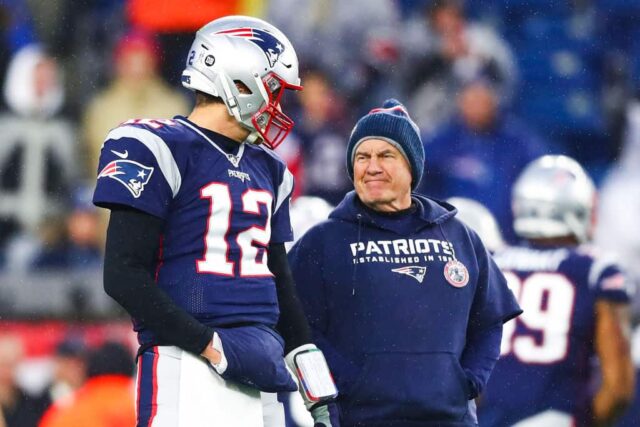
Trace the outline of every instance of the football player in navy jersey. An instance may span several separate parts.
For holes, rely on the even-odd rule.
[[[592,181],[578,163],[566,156],[545,156],[530,164],[516,181],[513,191],[514,230],[526,241],[521,245],[500,251],[494,256],[524,311],[520,317],[505,324],[500,358],[484,393],[479,410],[479,422],[485,426],[548,427],[610,425],[621,413],[632,397],[634,388],[634,375],[629,346],[629,303],[632,286],[618,266],[586,244],[591,236],[595,191]],[[599,358],[600,379],[594,378],[593,358]]]
[[[182,77],[183,85],[196,93],[196,105],[189,116],[163,120],[131,120],[110,131],[102,148],[94,204],[111,210],[104,267],[104,289],[131,314],[141,347],[138,356],[137,406],[138,426],[239,426],[284,425],[283,414],[275,392],[296,390],[296,380],[317,425],[333,426],[325,404],[338,394],[322,354],[311,342],[311,335],[297,297],[283,245],[292,238],[288,207],[294,179],[283,163],[272,151],[286,136],[294,124],[282,111],[280,101],[286,89],[301,90],[296,53],[288,39],[276,27],[256,18],[233,16],[212,21],[197,32]]]

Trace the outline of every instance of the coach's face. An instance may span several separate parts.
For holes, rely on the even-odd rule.
[[[380,139],[367,139],[357,147],[354,157],[354,182],[355,190],[361,201],[372,209],[383,212],[393,212],[409,208],[411,204],[411,183],[412,177],[409,163],[399,150],[387,141]]]

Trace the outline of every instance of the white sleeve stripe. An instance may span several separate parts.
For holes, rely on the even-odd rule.
[[[588,282],[590,287],[594,287],[596,286],[601,275],[607,267],[615,266],[614,260],[609,257],[602,257],[593,261],[591,266],[588,277]]]
[[[291,193],[293,189],[294,180],[293,176],[290,171],[286,167],[283,177],[282,181],[278,188],[277,193],[276,205],[274,210],[274,214],[276,213],[282,204],[287,198]]]
[[[174,198],[180,189],[181,185],[181,175],[176,162],[170,150],[164,141],[158,136],[147,130],[129,126],[123,126],[112,130],[107,136],[107,140],[110,139],[117,140],[123,138],[132,138],[142,143],[151,151],[155,158],[161,171],[170,187]]]

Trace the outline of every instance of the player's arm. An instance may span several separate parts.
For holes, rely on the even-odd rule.
[[[154,272],[164,221],[156,216],[131,208],[120,205],[112,205],[107,237],[104,270],[104,286],[106,293],[115,300],[134,318],[155,334],[160,344],[177,346],[195,354],[201,354],[212,340],[213,330],[202,324],[173,302],[154,282]]]
[[[623,413],[633,397],[634,389],[634,369],[631,357],[629,340],[630,328],[630,318],[628,305],[609,301],[600,300],[596,303],[595,310],[596,317],[595,346],[600,362],[602,381],[601,385],[593,401],[593,412],[596,426],[610,426]]]
[[[282,336],[285,342],[285,352],[286,354],[298,347],[312,342],[312,335],[301,304],[296,291],[293,278],[287,257],[285,246],[283,243],[272,243],[269,247],[268,267],[275,277],[276,288],[280,313],[279,321],[276,328]]]
[[[327,406],[337,397],[337,390],[323,354],[312,342],[312,335],[296,290],[284,243],[271,243],[269,249],[268,267],[275,277],[276,287],[280,313],[279,321],[276,327],[285,341],[285,351],[287,364],[296,375],[298,379],[300,392],[307,407],[311,412],[316,425],[323,425],[327,427],[334,427],[338,426],[337,414]]]

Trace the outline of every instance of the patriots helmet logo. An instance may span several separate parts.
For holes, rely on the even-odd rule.
[[[426,267],[422,266],[407,266],[403,267],[397,268],[390,271],[410,276],[416,280],[420,283],[422,283],[424,279],[426,272]]]
[[[284,44],[279,41],[276,37],[266,30],[246,27],[248,28],[238,28],[220,31],[215,34],[224,34],[236,37],[242,37],[248,39],[262,49],[269,62],[272,69],[285,49]]]
[[[114,160],[107,164],[98,175],[98,179],[105,177],[109,177],[121,183],[130,191],[134,198],[138,198],[143,193],[144,187],[149,181],[154,169],[153,167],[148,167],[131,160]]]

